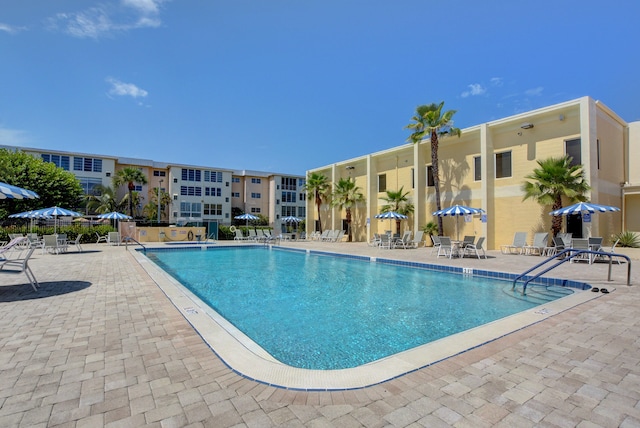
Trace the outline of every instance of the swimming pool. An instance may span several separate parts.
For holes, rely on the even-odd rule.
[[[217,248],[204,251],[198,250],[148,251],[147,256],[275,358],[285,364],[295,367],[319,370],[342,369],[363,365],[537,306],[541,302],[533,297],[516,296],[510,292],[511,282],[370,262],[368,258],[360,260],[296,251],[288,251],[258,246],[247,248]]]

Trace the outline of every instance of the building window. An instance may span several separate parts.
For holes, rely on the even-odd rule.
[[[261,179],[259,178],[252,178],[251,181],[251,183],[256,184],[261,184]]]
[[[296,207],[292,206],[282,206],[281,209],[281,213],[282,217],[295,216],[296,216]]]
[[[183,196],[202,196],[202,189],[201,187],[191,186],[181,186],[181,193],[179,193]]]
[[[52,163],[58,167],[69,172],[70,168],[70,156],[65,156],[50,154],[42,154],[41,157],[43,161]]]
[[[511,153],[509,150],[508,152],[496,153],[495,156],[495,178],[504,178],[512,176],[512,164]]]
[[[238,177],[232,177],[232,182],[235,183],[240,183],[240,178]]]
[[[99,178],[81,177],[77,177],[78,180],[83,190],[86,195],[92,195],[96,196],[101,194],[97,189],[102,185],[102,180]]]
[[[386,174],[381,174],[379,175],[378,176],[378,192],[386,192],[387,187],[386,186]]]
[[[427,174],[426,180],[427,184],[427,187],[435,187],[433,176],[433,169],[432,165],[428,165],[426,174]]]
[[[295,203],[296,201],[296,192],[290,191],[292,192],[287,191],[283,191],[282,194],[282,202]]]
[[[213,182],[222,182],[222,172],[213,171],[209,171],[205,170],[204,173],[204,181]]]
[[[261,197],[261,193],[252,192],[251,194],[251,198],[256,199],[260,199]]]
[[[298,217],[304,219],[306,216],[306,207],[298,207]]]
[[[598,138],[596,141],[597,161],[597,168],[599,171],[600,167],[600,142]]]
[[[74,157],[74,171],[97,172],[102,172],[102,159],[87,158],[79,157]]]
[[[282,177],[281,180],[282,186],[282,190],[293,190],[293,191],[297,190],[297,181],[299,181],[295,178],[286,177]]]
[[[579,139],[567,140],[565,143],[565,149],[566,155],[570,156],[572,159],[570,163],[571,167],[572,166],[582,165],[581,158],[581,139],[577,138]]]
[[[481,156],[475,156],[474,159],[474,180],[477,181],[481,181]]]
[[[222,216],[222,204],[204,204],[204,210],[203,214],[205,215],[214,216]]]
[[[135,185],[134,187],[134,191],[138,192],[142,192],[143,188],[142,190],[142,185]]]
[[[166,176],[166,172],[164,171],[162,171],[154,170],[153,173],[154,176],[159,177],[164,177]]]
[[[238,192],[232,192],[232,197],[235,198],[240,198],[240,193]]]
[[[215,188],[205,187],[205,196],[216,196],[220,197],[222,192],[222,189],[220,188]]]
[[[252,207],[250,211],[252,212],[250,213],[260,213],[261,211],[262,210],[258,207]]]
[[[202,171],[201,170],[189,169],[184,169],[183,167],[182,172],[182,180],[185,181],[195,181],[199,182],[203,180],[201,180],[201,175]]]
[[[299,196],[299,200],[302,201],[306,201],[306,195],[307,197],[306,193],[300,193]]]
[[[180,203],[180,217],[189,217],[200,218],[202,214],[201,213],[201,202],[194,203],[184,201]]]

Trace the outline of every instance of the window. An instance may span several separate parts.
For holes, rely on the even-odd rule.
[[[221,196],[222,190],[221,188],[215,188],[205,187],[205,196]]]
[[[201,202],[195,202],[193,203],[184,201],[180,203],[180,217],[192,217],[197,218],[201,217]]]
[[[191,186],[181,186],[181,190],[180,194],[184,196],[202,196],[202,189],[201,187]]]
[[[154,172],[153,170],[153,175],[157,177],[164,177],[166,176],[166,172],[165,171],[161,171],[155,170]]]
[[[205,169],[204,174],[204,181],[213,182],[222,182],[222,174],[221,172],[213,171],[206,171]]]
[[[297,215],[296,214],[296,207],[292,206],[283,206],[282,205],[281,210],[282,217],[293,216]]]
[[[600,167],[600,142],[598,138],[596,141],[597,161],[597,168],[599,171]]]
[[[413,168],[411,168],[411,188],[414,189],[415,187],[415,169]]]
[[[253,192],[251,194],[251,198],[258,199],[262,198],[261,197],[261,193],[257,193]]]
[[[581,139],[577,138],[579,139],[567,140],[565,143],[565,149],[566,155],[571,156],[572,160],[570,164],[571,166],[582,165],[581,158]]]
[[[512,176],[511,165],[512,160],[511,159],[511,152],[495,153],[495,178],[504,178]]]
[[[143,188],[142,190],[142,185],[134,185],[134,191],[138,192],[142,192]]]
[[[222,216],[222,204],[204,204],[204,215],[217,216]]]
[[[250,211],[252,212],[250,213],[260,213],[261,211],[262,210],[258,207],[252,207]]]
[[[201,180],[201,175],[202,171],[201,170],[189,169],[182,169],[182,180],[185,181],[195,181],[199,182],[203,180]]]
[[[305,218],[306,216],[306,207],[298,207],[298,217],[301,218]]]
[[[433,170],[432,165],[428,165],[426,174],[427,174],[426,180],[427,184],[427,187],[433,187],[435,186],[433,176]]]
[[[281,181],[282,185],[282,190],[293,190],[293,191],[297,190],[297,179],[288,177],[282,177]]]
[[[299,196],[299,200],[302,201],[306,201],[306,195],[307,197],[306,193],[300,193]]]
[[[240,198],[240,193],[238,192],[232,192],[232,197],[235,198]]]
[[[474,180],[477,181],[481,181],[481,156],[475,156],[474,159]]]
[[[232,177],[232,182],[235,183],[240,183],[240,178],[238,177]]]
[[[386,174],[382,174],[378,175],[378,192],[385,192],[386,190]]]
[[[43,161],[52,163],[58,167],[69,172],[70,168],[70,156],[65,156],[50,154],[42,154],[41,157]]]
[[[78,177],[77,178],[83,190],[86,195],[97,195],[101,194],[97,191],[98,186],[102,186],[102,181],[100,178]]]
[[[261,184],[261,179],[259,178],[252,178],[251,181],[251,183],[256,184]]]
[[[282,202],[296,203],[296,192],[290,191],[292,192],[287,191],[283,191],[282,194]]]
[[[74,168],[73,166],[74,171],[98,172],[102,172],[102,159],[87,158],[79,157],[74,157]]]

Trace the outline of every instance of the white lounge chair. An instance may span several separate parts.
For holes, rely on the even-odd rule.
[[[43,246],[42,248],[43,254],[46,252],[53,254],[59,254],[63,251],[59,243],[57,235],[43,235]]]
[[[433,254],[435,250],[436,252],[439,251],[439,248],[441,244],[440,239],[440,237],[436,235],[430,235],[433,245],[430,254]]]
[[[572,240],[572,244],[571,248],[575,250],[571,252],[572,257],[569,263],[573,263],[574,261],[585,260],[591,265],[592,260],[589,253],[580,253],[580,251],[588,251],[589,249],[588,239],[577,238]]]
[[[437,257],[440,257],[441,254],[451,259],[453,256],[454,251],[453,250],[453,246],[450,238],[445,236],[440,236],[439,238],[440,244],[438,247],[438,252]]]
[[[106,244],[108,237],[108,235],[105,235],[101,236],[97,231],[96,233],[97,239],[96,243],[105,242]]]
[[[120,236],[119,232],[109,232],[107,238],[107,243],[111,244],[112,245],[120,245]]]
[[[11,241],[5,245],[0,248],[0,259],[5,259],[7,254],[11,251],[29,246],[29,241],[27,237],[19,236],[11,239]]]
[[[524,248],[525,254],[530,255],[539,255],[541,256],[546,254],[548,247],[548,232],[538,232],[540,233],[535,233],[532,245],[525,245]]]
[[[487,258],[486,255],[483,245],[485,238],[486,237],[480,237],[476,243],[474,244],[468,244],[464,246],[463,251],[463,255],[469,254],[471,255],[475,254],[478,259],[481,259],[479,251],[482,251],[482,253],[485,259]]]
[[[247,240],[247,237],[244,236],[241,229],[235,229],[235,235],[234,240],[237,240],[242,241]]]
[[[34,291],[36,291],[39,284],[35,276],[28,265],[28,260],[32,255],[36,248],[37,247],[30,247],[23,251],[18,251],[11,253],[6,253],[9,257],[1,261],[0,262],[0,272],[5,273],[25,273]],[[16,257],[10,257],[15,254]]]
[[[405,231],[403,234],[402,238],[398,239],[394,242],[394,247],[401,247],[404,249],[410,248],[411,246],[411,231]]]
[[[504,254],[523,254],[524,250],[523,249],[526,244],[527,232],[515,232],[513,242],[511,245],[501,245],[501,252]]]
[[[423,245],[423,241],[424,231],[420,230],[418,230],[415,234],[414,238],[410,241],[410,247],[413,248],[419,248],[422,243]]]
[[[83,250],[80,242],[83,235],[82,233],[81,233],[77,235],[75,240],[73,241],[73,245],[75,245],[78,252],[82,252]]]

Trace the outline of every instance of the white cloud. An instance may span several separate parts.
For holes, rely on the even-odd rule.
[[[140,88],[134,84],[130,83],[125,83],[113,78],[107,78],[106,81],[111,84],[111,88],[109,89],[108,94],[114,96],[129,96],[135,99],[138,98],[143,98],[147,97],[148,93],[146,90]]]
[[[49,27],[53,30],[59,30],[78,38],[97,38],[111,36],[115,33],[128,31],[143,28],[155,28],[160,26],[162,22],[160,18],[160,5],[167,0],[121,0],[119,4],[112,2],[89,8],[79,12],[67,13],[60,13],[48,19]]]
[[[503,86],[503,78],[501,77],[494,77],[490,79],[490,82],[492,86],[496,86],[500,87]]]
[[[475,83],[477,84],[471,84],[467,86],[471,89],[467,91],[464,91],[461,95],[462,98],[465,98],[469,96],[474,96],[481,95],[485,93],[486,93],[486,88],[484,88],[481,84]]]
[[[536,87],[538,88],[529,89],[525,91],[525,94],[528,96],[539,96],[541,95],[544,88],[542,87]]]
[[[26,131],[11,129],[0,127],[0,144],[13,145],[22,145],[28,143],[30,140]]]
[[[5,32],[11,34],[15,34],[26,29],[25,27],[20,27],[12,26],[8,24],[0,23],[0,32]]]

